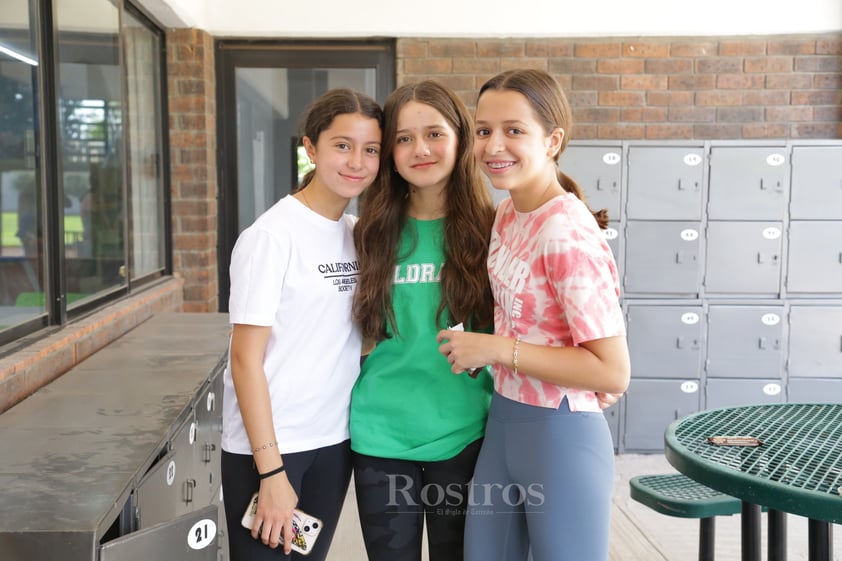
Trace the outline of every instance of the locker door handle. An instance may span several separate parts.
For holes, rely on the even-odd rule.
[[[203,454],[203,461],[206,463],[210,463],[212,460],[212,454],[216,449],[216,445],[212,443],[206,443],[204,447]]]
[[[191,478],[186,480],[183,487],[184,495],[184,502],[189,503],[193,502],[193,491],[196,486],[196,480]]]
[[[677,251],[675,255],[675,260],[676,264],[682,264],[686,262],[690,262],[691,263],[696,261],[696,255],[692,254],[688,255],[689,259],[685,259],[685,252],[681,251]]]
[[[838,254],[839,259],[839,263],[842,264],[842,252],[839,252],[839,256]]]
[[[602,190],[602,186],[601,179],[599,178],[597,178],[596,183],[596,189],[597,191],[601,191]]]
[[[767,260],[767,256],[762,252],[757,252],[757,264],[763,264],[769,261],[772,265],[777,264],[779,259],[779,255],[775,254],[769,255]]]
[[[699,190],[699,181],[686,181],[680,177],[678,180],[678,191],[684,191],[688,190],[697,191]],[[690,187],[687,187],[688,182],[690,184]]]
[[[782,192],[782,184],[780,180],[773,180],[771,189],[778,192]],[[760,183],[760,190],[767,190],[771,188],[767,186],[766,179],[761,178]]]
[[[767,341],[767,337],[758,337],[758,348],[761,350],[765,350],[770,347]],[[779,339],[776,339],[771,342],[771,350],[780,350],[780,343],[781,343]]]
[[[679,335],[676,339],[676,347],[679,349],[683,349],[689,345],[685,345],[685,337]],[[699,339],[694,339],[690,341],[689,347],[694,350],[697,350],[699,347]]]

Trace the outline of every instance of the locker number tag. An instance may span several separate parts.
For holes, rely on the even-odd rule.
[[[681,231],[680,238],[685,241],[696,241],[699,237],[699,232],[695,230],[691,229],[686,229]]]
[[[761,323],[768,326],[772,326],[777,325],[780,321],[780,315],[773,313],[766,313],[761,318]]]
[[[681,384],[680,388],[682,392],[689,394],[695,393],[698,391],[699,387],[698,383],[694,381],[686,381]]]
[[[771,240],[777,239],[781,237],[781,230],[776,227],[767,227],[762,231],[762,235],[764,239]]]
[[[684,156],[683,161],[685,165],[690,166],[694,166],[699,165],[702,161],[702,157],[698,154],[691,153]]]
[[[603,162],[608,165],[615,165],[621,162],[621,158],[620,154],[613,152],[609,152],[604,154],[602,158]]]
[[[602,232],[604,233],[604,237],[609,240],[613,240],[618,238],[618,231],[614,228],[607,228]]]
[[[776,383],[771,383],[764,385],[762,390],[765,395],[771,396],[775,396],[780,394],[782,390],[781,385]]]
[[[771,166],[779,166],[785,163],[785,156],[781,154],[770,154],[766,159],[767,164]]]
[[[174,460],[171,460],[167,466],[166,473],[166,482],[167,486],[172,486],[175,479],[176,469],[176,465]]]
[[[686,312],[681,317],[681,322],[688,325],[692,325],[698,323],[699,319],[699,314],[692,312]]]
[[[195,422],[191,422],[191,424],[189,430],[189,444],[192,445],[195,443],[197,434],[197,426]]]
[[[211,545],[216,537],[217,533],[216,523],[210,519],[204,519],[195,523],[188,532],[187,541],[189,547],[194,550],[201,550]]]
[[[215,404],[215,393],[213,392],[209,392],[207,396],[206,406],[208,411],[210,412],[214,410]]]

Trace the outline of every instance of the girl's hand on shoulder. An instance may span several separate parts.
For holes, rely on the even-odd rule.
[[[298,502],[298,497],[284,472],[260,481],[257,510],[252,529],[251,534],[254,539],[259,539],[266,545],[274,549],[280,545],[282,535],[285,555],[290,554],[293,537],[292,521],[293,517],[293,510]]]
[[[457,330],[441,330],[437,335],[437,340],[440,344],[439,352],[446,357],[451,366],[451,371],[455,374],[460,374],[466,371],[472,371],[492,363],[489,352],[488,345],[492,336],[488,335]]]

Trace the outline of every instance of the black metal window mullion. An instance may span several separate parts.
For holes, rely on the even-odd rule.
[[[39,137],[40,153],[38,160],[41,181],[39,187],[43,197],[42,204],[44,211],[43,228],[45,232],[42,257],[45,300],[50,325],[64,325],[67,319],[64,260],[64,243],[63,208],[62,161],[60,157],[60,143],[57,88],[58,78],[58,68],[55,52],[55,37],[56,31],[51,1],[35,1],[36,15],[34,19],[38,41],[39,76],[38,101],[38,118],[41,128]]]

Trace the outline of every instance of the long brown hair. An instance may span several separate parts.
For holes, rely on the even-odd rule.
[[[327,91],[310,104],[301,119],[299,137],[308,137],[313,145],[317,144],[321,133],[330,127],[336,117],[346,114],[357,114],[376,120],[382,131],[383,119],[383,111],[377,102],[363,93],[348,88],[336,88]],[[302,189],[310,183],[315,175],[315,169],[311,169],[303,178],[296,191]]]
[[[446,119],[458,136],[456,162],[445,189],[444,246],[445,261],[441,274],[441,301],[435,318],[438,323],[446,309],[450,325],[461,322],[473,328],[486,328],[493,324],[493,301],[489,284],[486,261],[494,217],[494,207],[487,187],[479,171],[473,152],[474,141],[472,119],[463,102],[447,87],[435,81],[428,80],[399,87],[387,99],[384,106],[385,119],[382,140],[381,164],[378,179],[362,196],[360,202],[360,217],[355,229],[355,238],[360,266],[360,275],[354,303],[354,313],[361,326],[364,337],[381,340],[397,329],[392,302],[392,278],[398,255],[401,232],[405,225],[409,203],[409,184],[396,171],[393,158],[399,112],[409,101],[416,101],[433,107]]]
[[[563,90],[555,78],[546,72],[535,69],[516,69],[501,73],[488,80],[480,89],[478,98],[487,90],[506,90],[518,92],[527,99],[547,135],[560,126],[564,131],[561,148],[555,155],[554,159],[557,166],[559,157],[566,147],[572,130],[572,111]],[[574,194],[587,205],[587,202],[580,186],[571,178],[559,169],[557,173],[559,182],[566,191]],[[595,211],[591,210],[601,229],[607,229],[609,216],[606,209]]]

